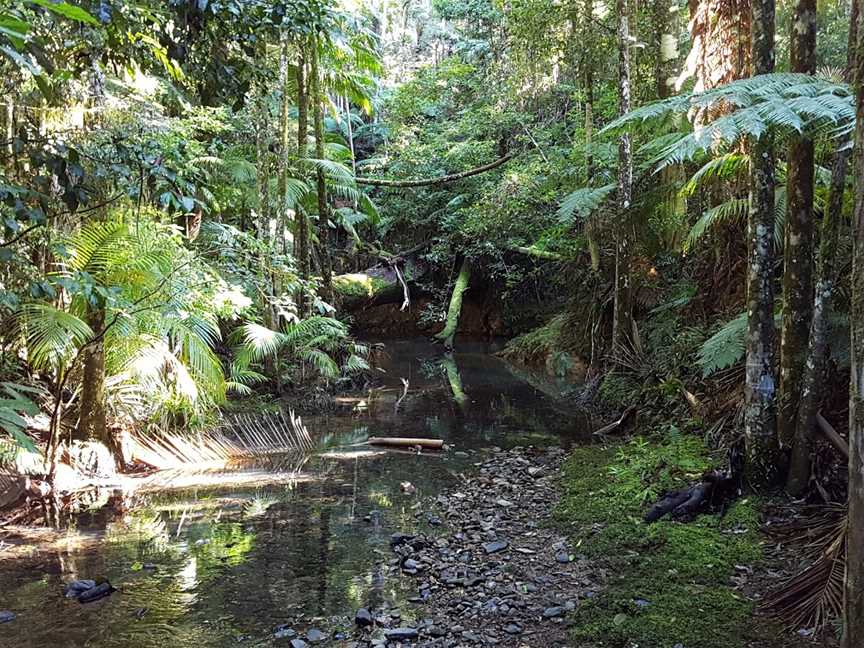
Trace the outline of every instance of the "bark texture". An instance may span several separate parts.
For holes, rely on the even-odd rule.
[[[690,77],[694,78],[694,90],[699,92],[748,76],[750,71],[751,47],[751,0],[688,0],[690,18],[689,27],[692,45],[680,75],[676,82],[677,89]]]
[[[838,143],[832,166],[832,177],[820,231],[820,241],[816,270],[815,289],[809,335],[807,356],[802,375],[795,433],[786,486],[787,491],[794,496],[801,495],[809,483],[813,434],[818,422],[818,414],[822,396],[822,386],[828,355],[828,338],[830,331],[828,316],[830,312],[837,278],[833,261],[839,236],[847,171],[852,152],[845,146],[849,143],[844,139]],[[854,67],[858,17],[858,0],[853,0],[851,8],[851,20],[848,44],[846,78],[851,81]]]
[[[77,439],[100,441],[107,445],[108,441],[105,396],[105,361],[104,344],[101,340],[91,345],[84,351],[82,359],[83,371],[79,423],[75,435]],[[105,312],[100,308],[91,310],[86,319],[95,336],[101,336],[105,323]]]
[[[615,265],[614,308],[612,339],[613,348],[618,348],[625,344],[632,329],[631,281],[630,269],[632,240],[629,213],[631,205],[633,176],[631,143],[629,134],[623,133],[619,140],[618,163],[618,186],[617,190],[618,212]],[[618,114],[623,115],[631,110],[630,59],[629,8],[626,0],[616,0],[619,57],[618,66]]]
[[[843,641],[844,648],[857,648],[864,645],[864,31],[859,28],[856,49],[855,72],[857,122],[855,135],[854,174],[855,206],[853,220],[853,270],[851,295],[852,299],[850,318],[851,340],[851,365],[849,438],[847,550],[844,610],[845,627]]]
[[[655,78],[657,98],[666,98],[674,94],[677,75],[678,53],[678,16],[679,8],[678,1],[655,0],[654,11],[656,42]]]
[[[774,361],[774,345],[775,337],[773,308],[774,296],[773,276],[774,260],[774,164],[771,137],[766,134],[761,139],[750,141],[750,208],[748,216],[748,238],[747,299],[748,327],[746,343],[745,404],[746,477],[753,485],[768,485],[777,483],[779,462],[776,428],[776,385]],[[775,0],[754,0],[752,6],[752,58],[754,75],[774,72]]]
[[[804,135],[791,138],[788,151],[787,170],[787,212],[785,230],[783,289],[783,312],[781,338],[780,389],[778,420],[778,435],[781,448],[787,452],[791,449],[795,435],[796,422],[813,308],[813,248],[814,142]],[[792,16],[790,52],[790,68],[792,72],[814,74],[816,70],[816,0],[798,0]]]

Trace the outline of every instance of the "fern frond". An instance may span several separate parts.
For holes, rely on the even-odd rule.
[[[560,222],[571,222],[574,218],[574,214],[580,218],[585,218],[598,208],[602,203],[616,188],[616,184],[612,183],[598,188],[593,188],[589,187],[577,189],[566,196],[563,200],[557,212],[557,217]]]

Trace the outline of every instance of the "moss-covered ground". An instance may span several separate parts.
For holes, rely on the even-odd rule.
[[[621,648],[636,646],[643,648],[744,648],[752,639],[752,604],[734,589],[730,579],[742,565],[751,565],[761,558],[758,503],[750,497],[736,501],[724,515],[703,515],[688,523],[661,521],[648,525],[641,520],[646,506],[664,489],[679,487],[696,479],[712,462],[702,440],[695,436],[673,435],[658,441],[639,438],[615,447],[586,447],[575,450],[563,470],[563,496],[555,516],[573,539],[576,550],[608,568],[610,576],[604,589],[596,597],[582,602],[574,617],[574,643],[578,646]]]

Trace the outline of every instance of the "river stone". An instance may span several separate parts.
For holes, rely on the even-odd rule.
[[[277,627],[274,633],[274,638],[279,639],[289,639],[293,638],[297,636],[297,632],[291,628],[286,625],[281,626]]]
[[[391,535],[390,540],[390,545],[394,547],[410,543],[416,537],[413,535],[398,532]]]
[[[419,635],[418,629],[405,627],[403,628],[398,628],[385,631],[385,636],[388,641],[407,641],[417,639]]]
[[[505,541],[494,541],[483,544],[483,548],[486,553],[489,554],[497,553],[506,549],[509,547],[509,542]]]
[[[404,561],[402,565],[402,570],[407,573],[412,575],[417,573],[420,568],[419,562],[409,558]]]
[[[555,606],[544,609],[543,614],[543,618],[552,618],[559,617],[563,616],[565,612],[565,608],[561,606]]]
[[[570,555],[566,552],[559,552],[556,556],[556,561],[559,563],[566,564],[571,562]]]
[[[108,596],[117,590],[109,582],[104,582],[92,588],[80,593],[77,597],[78,602],[83,604],[93,602],[99,600]]]
[[[78,580],[72,581],[65,586],[64,593],[67,598],[78,598],[85,592],[96,587],[96,582],[93,580],[85,579],[83,580]]]
[[[292,639],[290,643],[290,648],[308,648],[308,644],[304,641],[301,639]]]
[[[522,628],[518,624],[512,623],[505,626],[504,631],[508,634],[513,635],[517,635],[522,632]]]
[[[374,620],[372,614],[365,608],[361,608],[356,611],[355,617],[355,622],[357,626],[362,627],[368,627],[374,624]]]
[[[16,614],[10,611],[0,611],[0,623],[7,623],[12,621],[16,618]]]
[[[315,644],[319,643],[323,641],[327,638],[325,634],[316,628],[312,628],[306,632],[306,639],[311,643]]]

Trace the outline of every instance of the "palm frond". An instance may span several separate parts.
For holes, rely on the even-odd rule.
[[[29,363],[36,368],[45,369],[56,368],[69,360],[76,350],[93,338],[94,333],[87,323],[72,314],[49,305],[32,303],[22,305],[16,315],[16,323],[25,339]]]

